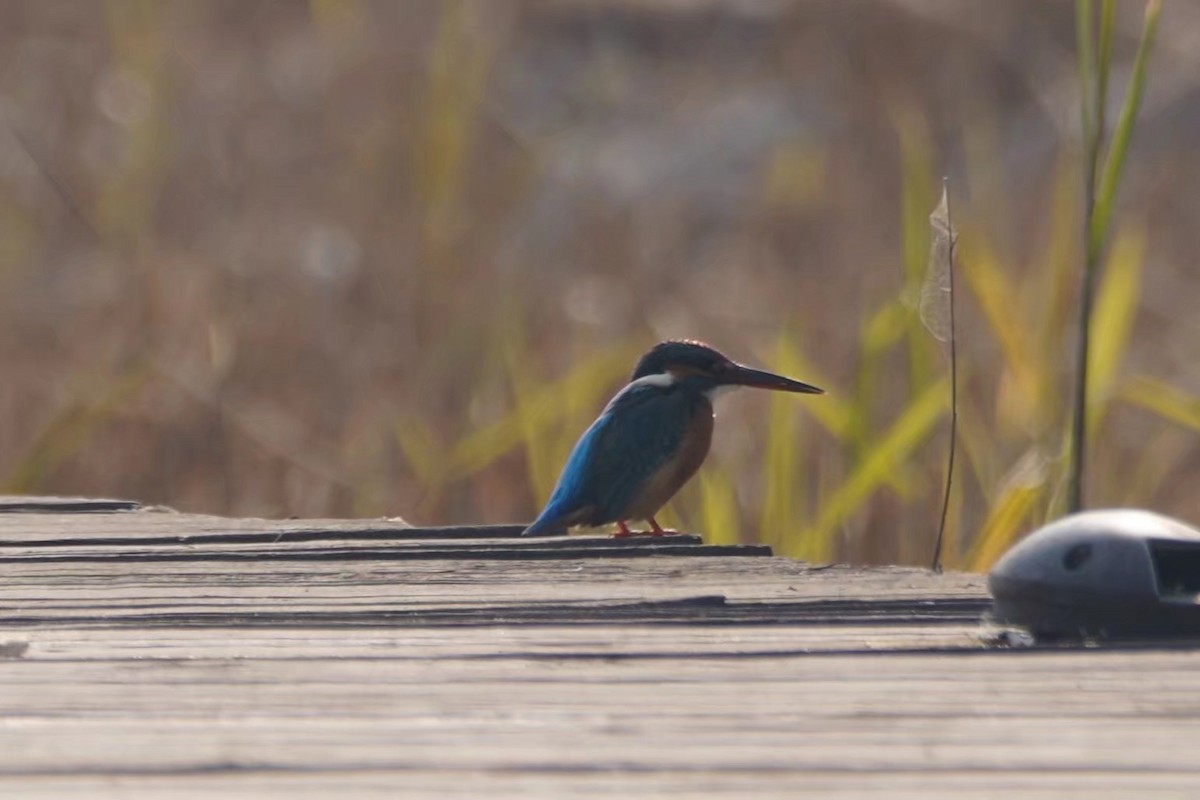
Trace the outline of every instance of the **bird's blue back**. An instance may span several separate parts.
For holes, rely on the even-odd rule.
[[[546,507],[527,531],[528,535],[558,532],[565,521],[589,506],[595,510],[579,523],[597,525],[625,518],[624,513],[649,478],[679,450],[698,403],[708,404],[704,396],[682,391],[680,385],[668,386],[641,381],[630,384],[621,391],[575,445]]]

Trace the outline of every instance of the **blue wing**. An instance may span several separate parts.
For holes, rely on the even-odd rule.
[[[536,521],[525,531],[525,535],[551,535],[564,532],[569,524],[599,525],[620,519],[643,485],[681,447],[693,409],[689,407],[692,402],[684,393],[653,385],[630,385],[615,397],[606,409],[581,438],[571,453],[548,503]]]
[[[562,471],[549,500],[540,515],[522,534],[529,536],[565,534],[570,519],[589,507],[591,494],[585,480],[595,443],[612,419],[605,413],[594,422],[575,445]]]

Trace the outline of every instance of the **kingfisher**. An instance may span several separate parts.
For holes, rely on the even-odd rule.
[[[714,424],[713,399],[723,392],[743,386],[799,393],[824,394],[822,389],[780,375],[738,364],[707,344],[690,340],[673,340],[659,343],[641,357],[628,383],[614,397],[574,446],[549,500],[537,519],[524,530],[523,536],[563,535],[573,526],[595,527],[616,522],[619,531],[616,536],[634,536],[627,523],[631,520],[646,520],[654,537],[669,533],[655,521],[655,514],[693,476],[709,452]]]

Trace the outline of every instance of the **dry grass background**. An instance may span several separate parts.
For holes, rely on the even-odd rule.
[[[915,317],[937,180],[948,174],[960,237],[963,473],[953,500],[949,565],[983,568],[1010,539],[1060,509],[1081,216],[1073,5],[1030,0],[756,1],[545,0],[453,2],[338,0],[3,0],[0,4],[0,471],[6,490],[129,496],[194,511],[251,515],[397,515],[429,524],[530,519],[572,443],[650,343],[668,336],[702,337],[737,357],[828,387],[826,398],[736,396],[722,400],[715,449],[702,473],[671,506],[673,520],[721,539],[764,539],[797,556],[925,563],[936,525],[945,448],[945,355]],[[1089,504],[1139,504],[1200,522],[1200,300],[1199,251],[1200,8],[1174,3],[1166,10],[1100,289]],[[1142,4],[1119,2],[1112,85],[1121,92],[1138,39]]]

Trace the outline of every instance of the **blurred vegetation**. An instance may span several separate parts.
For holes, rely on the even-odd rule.
[[[659,521],[701,531],[713,541],[762,540],[800,558],[926,563],[938,524],[948,409],[945,356],[916,314],[940,176],[951,175],[958,232],[961,469],[951,498],[946,565],[983,570],[1020,534],[1066,507],[1070,383],[1084,204],[1073,7],[1035,2],[723,3],[622,0],[207,2],[28,2],[0,5],[5,61],[0,77],[0,301],[3,311],[0,466],[7,491],[123,495],[202,512],[274,515],[397,515],[423,523],[529,520],[549,491],[568,450],[652,342],[671,336],[701,337],[738,358],[826,387],[823,398],[739,394],[721,401],[713,455]],[[1126,137],[1100,210],[1109,244],[1098,266],[1089,382],[1089,504],[1143,506],[1200,521],[1200,316],[1194,313],[1198,166],[1188,120],[1200,113],[1200,71],[1184,34],[1200,13],[1177,3],[1159,34],[1134,138]],[[1142,3],[1110,3],[1110,85],[1128,86],[1142,29]]]
[[[1092,342],[1098,345],[1096,369],[1106,370],[1097,380],[1110,383],[1112,368],[1123,351],[1136,303],[1138,278],[1130,271],[1128,280],[1117,282],[1118,289],[1105,294],[1110,305],[1101,325],[1092,326],[1096,274],[1110,231],[1111,217],[1147,78],[1147,66],[1156,36],[1161,9],[1161,0],[1149,0],[1127,93],[1111,143],[1106,142],[1109,77],[1112,65],[1116,0],[1101,0],[1097,9],[1092,0],[1076,0],[1077,47],[1080,85],[1084,188],[1083,226],[1084,252],[1079,298],[1078,346],[1073,397],[1070,466],[1067,508],[1072,513],[1083,509],[1087,443],[1094,431],[1089,413],[1099,391],[1092,384]],[[1109,147],[1102,163],[1102,150],[1107,143]]]

